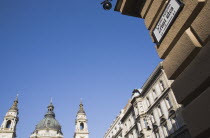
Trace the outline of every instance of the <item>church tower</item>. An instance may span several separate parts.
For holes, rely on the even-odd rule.
[[[8,111],[5,116],[2,124],[0,128],[0,138],[15,138],[16,136],[16,128],[18,121],[18,96],[17,96],[12,106]]]
[[[84,112],[82,101],[81,102],[79,106],[79,110],[76,117],[75,126],[76,124],[75,129],[74,138],[89,138],[89,135],[87,121],[88,121],[86,115],[85,110]]]

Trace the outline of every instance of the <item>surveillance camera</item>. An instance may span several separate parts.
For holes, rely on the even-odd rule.
[[[104,8],[104,10],[110,10],[112,8],[112,4],[110,3],[109,0],[106,0],[100,4],[103,4],[103,8]],[[111,0],[110,1],[111,1]]]
[[[103,8],[106,10],[110,10],[112,8],[112,4],[110,2],[106,1],[105,3],[104,1]]]

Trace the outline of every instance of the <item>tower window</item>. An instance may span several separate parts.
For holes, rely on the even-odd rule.
[[[80,130],[83,130],[84,128],[84,123],[80,123]]]
[[[6,128],[10,128],[11,126],[11,120],[8,120],[6,126]]]

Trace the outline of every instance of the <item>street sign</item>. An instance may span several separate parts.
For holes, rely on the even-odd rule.
[[[154,38],[158,45],[160,44],[162,40],[165,36],[167,32],[171,26],[178,15],[183,6],[183,2],[182,4],[179,0],[170,0],[167,5],[157,23],[152,33],[153,33]]]

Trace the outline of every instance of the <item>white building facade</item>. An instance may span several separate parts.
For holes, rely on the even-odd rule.
[[[141,89],[134,89],[132,97],[128,103],[121,118],[122,138],[175,138],[173,137],[180,138],[189,138],[191,137],[185,125],[180,112],[182,109],[181,105],[177,104],[177,103],[172,90],[170,88],[172,81],[168,80],[162,67],[162,63],[160,63],[153,72],[144,84]],[[104,138],[116,138],[115,136],[109,137],[105,134]],[[111,125],[109,131],[112,131],[113,126]]]
[[[113,122],[111,126],[106,133],[104,137],[109,138],[114,138],[112,137],[118,138],[122,138],[123,134],[122,133],[122,127],[121,120],[124,114],[124,110],[121,110],[119,114]]]

